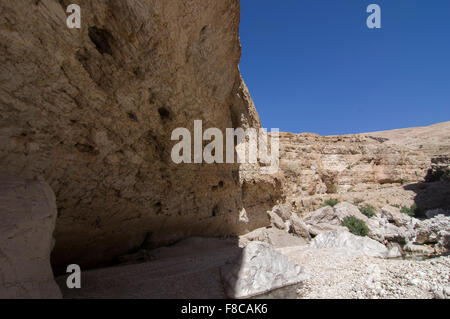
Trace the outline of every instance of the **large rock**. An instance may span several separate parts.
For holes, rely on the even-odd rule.
[[[369,219],[368,217],[361,213],[358,207],[352,204],[346,202],[342,202],[334,206],[334,212],[338,220],[341,222],[346,218],[344,217],[352,216],[357,218],[367,223]]]
[[[54,193],[46,183],[38,181],[25,180],[13,177],[0,176],[0,298],[60,298],[61,294],[54,280],[50,262],[50,254],[53,247],[53,233],[57,213]]]
[[[448,237],[450,233],[450,216],[441,215],[437,215],[432,218],[424,220],[417,224],[415,229],[416,233],[415,241],[419,244],[431,244],[440,243],[440,247],[441,246],[448,249]]]
[[[410,242],[405,245],[404,244],[403,250],[406,252],[411,254],[415,256],[423,256],[427,257],[431,256],[435,254],[435,250],[431,247],[424,245],[418,245]]]
[[[322,249],[323,248],[332,248],[336,254],[350,256],[367,256],[384,258],[388,256],[388,249],[382,244],[368,237],[362,237],[354,235],[347,231],[341,231],[337,230],[319,234],[311,241],[310,247]]]
[[[269,210],[280,197],[280,180],[257,174],[239,164],[218,165],[176,164],[171,160],[171,149],[178,141],[171,141],[172,130],[181,126],[193,132],[194,120],[203,120],[203,129],[214,128],[260,127],[259,117],[238,69],[241,52],[239,37],[240,6],[237,0],[163,0],[141,1],[79,0],[82,24],[80,29],[68,29],[66,25],[68,1],[50,0],[1,0],[0,8],[0,34],[0,172],[8,172],[26,178],[41,178],[49,183],[57,195],[59,212],[55,233],[56,245],[52,255],[53,263],[61,273],[69,263],[78,263],[84,268],[108,261],[139,247],[147,240],[153,246],[162,246],[188,236],[239,235],[269,223],[263,212]],[[244,211],[246,218],[239,218],[239,213]]]
[[[270,222],[273,226],[279,229],[283,230],[287,227],[285,223],[281,217],[279,215],[272,211],[269,211],[268,213]]]
[[[292,214],[292,215],[289,221],[289,232],[292,233],[309,241],[311,239],[309,226],[299,217],[295,214]]]
[[[273,228],[261,228],[253,231],[240,237],[239,244],[241,247],[245,247],[250,242],[254,241],[263,242],[268,244],[274,248],[280,248],[307,245],[308,241],[304,238],[292,235],[285,231],[279,229]]]
[[[303,217],[304,222],[313,225],[324,223],[336,225],[341,223],[340,222],[337,218],[332,207],[330,206],[326,206],[321,208],[317,210],[308,214]]]
[[[277,252],[264,243],[258,242],[250,242],[244,249],[241,256],[232,263],[221,268],[221,273],[225,288],[226,293],[229,298],[248,298],[268,293],[274,290],[281,288],[294,291],[296,290],[296,285],[308,278],[303,272],[302,267],[292,261],[287,257]]]
[[[387,205],[389,206],[384,206],[381,210],[381,216],[386,218],[389,222],[393,223],[397,226],[399,227],[406,226],[412,222],[412,217],[408,216],[407,214],[401,213],[400,209],[392,206]]]
[[[353,216],[357,218],[366,222],[368,221],[368,218],[360,212],[358,208],[350,203],[343,202],[338,204],[334,207],[326,206],[306,215],[303,219],[306,223],[313,225],[325,223],[326,224],[340,226],[344,219],[349,216]]]
[[[272,212],[273,212],[279,216],[284,222],[288,221],[293,213],[292,211],[292,207],[288,204],[284,203],[285,204],[280,204],[273,207]]]
[[[325,223],[318,223],[320,224],[308,225],[308,227],[310,235],[315,236],[319,235],[320,233],[336,230],[348,231],[348,228],[343,226],[339,226]]]
[[[399,258],[403,256],[403,250],[400,245],[401,244],[395,243],[390,243],[388,247],[388,253],[386,257],[389,258]]]
[[[412,228],[408,228],[404,226],[399,227],[394,224],[389,222],[385,217],[376,216],[369,219],[367,223],[366,223],[369,229],[369,237],[383,243],[386,241],[395,242],[403,244],[407,242],[415,236],[415,232]],[[415,224],[409,224],[411,227]]]
[[[344,219],[349,216],[353,216],[367,223],[369,220],[366,216],[361,213],[357,207],[351,204],[346,202],[338,203],[334,208],[330,206],[326,206],[319,209],[304,216],[303,221],[307,224],[308,230],[311,235],[315,236],[323,232],[327,232],[333,230],[340,230],[342,231],[349,230],[345,227],[341,226]]]

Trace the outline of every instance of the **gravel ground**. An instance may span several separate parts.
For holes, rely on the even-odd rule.
[[[398,260],[366,257],[338,256],[328,249],[307,249],[297,247],[281,251],[305,267],[305,272],[311,276],[303,288],[299,290],[299,297],[303,299],[322,299],[326,298],[337,299],[347,298],[390,299],[426,299],[446,296],[450,298],[450,257],[446,256],[427,260]]]

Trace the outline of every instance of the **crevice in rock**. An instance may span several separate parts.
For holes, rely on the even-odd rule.
[[[127,114],[130,120],[134,121],[135,122],[139,122],[137,117],[135,113],[133,112],[128,112]]]
[[[171,119],[170,111],[166,108],[164,107],[160,107],[159,109],[158,107],[158,112],[162,121],[166,121]]]
[[[78,143],[74,145],[78,151],[82,153],[88,153],[94,155],[98,154],[98,150],[97,152],[95,149],[96,148],[91,145],[84,144]]]
[[[104,29],[100,29],[96,27],[89,27],[88,32],[88,34],[91,40],[95,45],[98,51],[102,54],[107,54],[112,55],[112,50],[110,44],[110,42],[113,38],[110,32]]]

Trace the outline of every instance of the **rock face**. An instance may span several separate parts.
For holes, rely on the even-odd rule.
[[[370,238],[357,236],[352,234],[347,231],[335,230],[336,231],[325,232],[320,234],[313,239],[310,245],[313,248],[333,248],[334,253],[346,256],[362,256],[379,257],[384,258],[388,256],[388,249],[382,244]]]
[[[423,152],[428,156],[432,158],[450,154],[450,140],[449,136],[450,128],[450,121],[440,123],[424,127],[416,127],[368,133],[364,134],[384,139],[387,144],[392,145],[400,145],[405,146],[413,150],[419,150]]]
[[[362,201],[377,208],[392,204],[408,207],[414,204],[425,210],[439,208],[450,209],[449,195],[450,190],[449,181],[450,121],[429,126],[388,131],[338,136],[321,136],[309,133],[298,134],[280,133],[280,167],[284,177],[283,191],[287,201],[301,214],[315,210],[323,205],[324,200],[334,198],[349,202]]]
[[[248,298],[263,294],[283,287],[286,289],[290,287],[296,289],[292,286],[300,283],[308,277],[302,272],[302,267],[274,250],[267,244],[259,242],[250,242],[243,250],[242,254],[234,263],[226,265],[221,268],[221,274],[224,284],[226,293],[229,298]]]
[[[25,180],[1,175],[0,181],[0,298],[60,298],[61,294],[54,280],[50,262],[50,254],[53,247],[53,240],[52,235],[55,225],[57,211],[54,193],[48,185],[42,182]]]
[[[354,192],[382,185],[408,181],[412,182],[422,180],[425,176],[430,165],[430,159],[423,152],[408,149],[400,145],[387,145],[381,140],[364,135],[336,136],[322,136],[307,133],[303,134],[280,133],[280,167],[286,180],[284,187],[284,191],[289,202],[293,203],[299,211],[311,211],[318,208],[322,201],[315,201],[314,196],[324,196],[347,192]]]
[[[24,178],[41,178],[48,182],[56,194],[59,214],[55,232],[56,246],[52,256],[54,266],[60,271],[68,264],[75,262],[84,267],[92,266],[138,248],[145,242],[156,247],[192,235],[225,235],[240,234],[268,224],[267,216],[259,212],[269,209],[280,196],[280,181],[271,177],[254,174],[236,164],[212,165],[174,164],[170,156],[172,147],[177,141],[170,141],[173,129],[183,127],[193,131],[193,120],[203,120],[203,128],[260,127],[259,118],[238,68],[240,53],[239,33],[240,8],[238,0],[100,1],[77,0],[81,8],[81,29],[68,29],[66,24],[68,0],[15,1],[3,0],[0,6],[0,67],[0,170]]]

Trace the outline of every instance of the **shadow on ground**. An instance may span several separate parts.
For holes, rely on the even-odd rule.
[[[404,186],[404,189],[414,191],[416,194],[414,200],[415,203],[418,208],[417,215],[416,217],[426,217],[425,212],[429,210],[437,209],[450,210],[450,183],[442,181],[438,181],[434,182],[421,182]]]
[[[66,283],[67,276],[61,276],[56,279],[62,291],[64,298],[75,299],[158,299],[221,299],[226,298],[224,291],[219,268],[229,262],[237,262],[241,255],[241,248],[239,248],[237,239],[206,239],[194,237],[179,242],[171,246],[156,249],[149,252],[152,260],[141,263],[124,265],[82,272],[82,289],[68,289]]]

